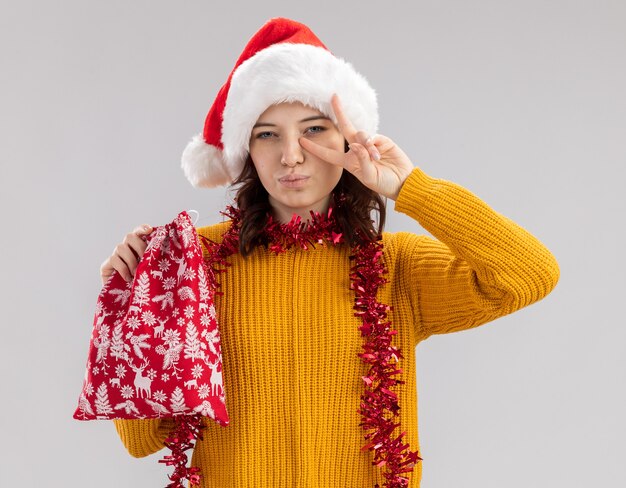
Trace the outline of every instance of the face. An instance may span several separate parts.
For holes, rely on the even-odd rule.
[[[340,179],[343,169],[319,159],[303,149],[298,138],[305,137],[323,146],[342,151],[344,150],[344,137],[330,119],[315,109],[296,102],[287,102],[271,106],[260,115],[252,131],[250,142],[250,155],[262,184],[269,194],[269,200],[276,217],[282,222],[288,222],[295,213],[305,220],[310,217],[310,210],[321,212],[326,211],[330,202],[331,192]]]

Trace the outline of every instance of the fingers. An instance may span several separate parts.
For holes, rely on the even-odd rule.
[[[331,98],[331,105],[337,118],[339,131],[342,133],[349,144],[356,142],[364,145],[370,154],[372,159],[377,161],[380,160],[380,154],[375,145],[376,136],[370,136],[364,131],[357,131],[343,110],[339,96],[335,93]]]
[[[375,145],[378,136],[371,138],[366,135],[367,134],[363,132],[355,137],[362,139],[363,143],[354,142],[349,145],[351,152],[346,153],[320,145],[304,137],[298,139],[303,148],[315,156],[327,162],[344,168],[352,172],[355,161],[355,157],[360,160],[362,155],[356,148],[361,148],[364,152],[369,163],[373,160],[380,161],[380,154]]]
[[[318,144],[302,136],[299,140],[302,147],[307,151],[311,153],[315,156],[325,161],[338,166],[346,167],[346,153],[329,148]]]
[[[133,277],[133,273],[126,262],[117,253],[117,247],[113,254],[102,264],[100,272],[103,284],[117,271],[122,277],[122,278],[128,282],[132,281]]]
[[[145,251],[147,244],[141,237],[152,232],[152,228],[146,224],[136,228],[130,233],[125,236],[123,242],[116,246],[111,256],[104,261],[100,268],[102,282],[104,285],[116,270],[126,281],[132,281],[138,263]]]
[[[136,254],[141,258],[147,246],[147,244],[141,236],[144,236],[151,233],[151,227],[143,225],[145,226],[140,226],[135,229],[130,233],[126,235],[123,242],[129,245]]]
[[[371,164],[371,156],[367,148],[364,144],[357,143],[353,143],[349,145],[352,152],[356,155],[361,165],[367,163]]]
[[[333,94],[331,98],[331,105],[332,107],[338,122],[338,128],[348,142],[348,143],[357,142],[357,132],[356,130],[344,112],[341,103],[337,94]]]
[[[355,143],[350,144],[350,151],[352,154],[351,163],[347,169],[352,173],[365,185],[373,189],[372,186],[376,180],[376,169],[369,152],[364,145],[355,142]]]
[[[377,161],[381,159],[380,153],[377,147],[376,148],[377,135],[369,136],[363,131],[358,131],[360,136],[357,142],[363,141],[362,143],[369,153],[371,158]]]
[[[376,143],[378,139],[377,135],[370,136],[364,131],[358,131],[356,135],[356,139],[354,142],[362,145],[367,151],[372,160],[379,161],[381,158],[380,152],[376,146]]]
[[[357,131],[343,110],[339,97],[336,93],[331,96],[331,105],[337,119],[338,128],[350,146],[353,144],[358,144],[366,151],[368,163],[372,160],[377,162],[381,160],[381,152],[376,145],[381,142],[381,137],[377,134],[370,136],[366,131]],[[299,141],[301,146],[306,150],[325,161],[352,171],[354,165],[355,159],[362,160],[362,155],[356,154],[349,156],[342,152],[319,145],[306,138],[300,138]]]

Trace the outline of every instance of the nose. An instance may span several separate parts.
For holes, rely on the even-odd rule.
[[[295,167],[296,164],[304,162],[304,155],[303,150],[300,144],[297,136],[289,136],[285,137],[283,145],[282,152],[281,164],[291,167]]]

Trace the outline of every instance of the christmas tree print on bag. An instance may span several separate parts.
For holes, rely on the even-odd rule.
[[[177,421],[177,426],[187,434],[199,425],[200,416],[210,418],[227,427],[229,420],[225,405],[220,337],[213,300],[214,288],[212,271],[206,267],[197,234],[188,214],[182,211],[173,222],[156,228],[145,239],[148,245],[137,267],[133,283],[128,283],[115,271],[101,290],[97,301],[83,386],[73,418],[80,420],[111,419],[186,418],[187,422]]]

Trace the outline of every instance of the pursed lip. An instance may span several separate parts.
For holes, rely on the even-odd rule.
[[[288,182],[293,182],[302,180],[306,180],[310,177],[306,175],[296,174],[290,174],[280,177],[278,180],[283,183]]]

